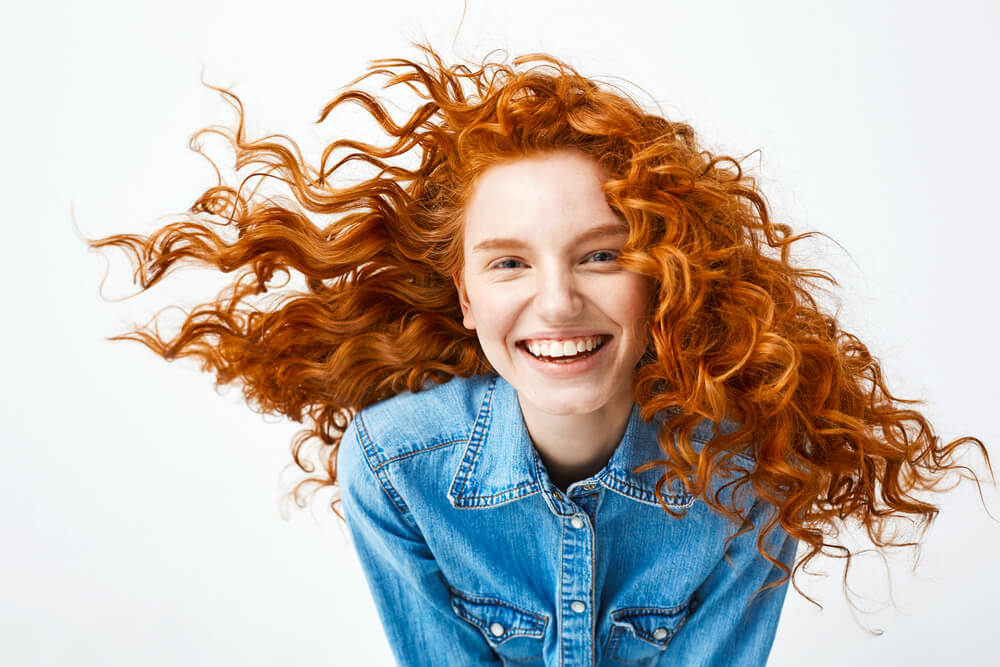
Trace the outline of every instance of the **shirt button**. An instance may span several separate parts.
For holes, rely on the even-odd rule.
[[[571,524],[574,528],[579,529],[585,525],[583,520],[579,515],[574,515],[571,519]]]
[[[654,639],[661,640],[667,637],[667,630],[664,628],[657,628],[653,633]]]
[[[580,601],[573,601],[570,606],[572,610],[577,613],[581,613],[585,611],[586,607],[584,603]]]
[[[585,484],[582,488],[585,490],[590,491],[594,489],[596,485],[592,484],[588,483],[589,484]]]
[[[499,622],[494,622],[489,626],[490,631],[494,636],[498,637],[502,635],[505,630],[503,626]]]

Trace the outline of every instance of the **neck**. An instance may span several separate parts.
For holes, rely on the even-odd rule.
[[[633,406],[632,393],[628,392],[619,399],[608,403],[599,410],[588,414],[554,415],[534,410],[519,402],[527,430],[552,482],[563,491],[571,484],[599,472],[609,461],[625,433]]]

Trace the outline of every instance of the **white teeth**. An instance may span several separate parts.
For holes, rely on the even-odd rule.
[[[525,344],[529,351],[535,356],[551,357],[555,358],[567,356],[573,356],[579,353],[593,350],[601,343],[601,336],[592,336],[590,337],[582,338],[564,341],[545,341],[540,343],[528,340]]]

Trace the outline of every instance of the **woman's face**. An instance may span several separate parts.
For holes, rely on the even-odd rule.
[[[496,165],[483,172],[467,206],[463,241],[464,265],[461,275],[455,278],[466,328],[475,329],[484,354],[497,372],[517,390],[522,405],[553,415],[589,414],[614,406],[631,405],[631,377],[647,345],[646,313],[653,290],[645,277],[622,268],[614,261],[628,238],[628,225],[611,210],[601,189],[602,175],[597,161],[579,150],[559,150]]]

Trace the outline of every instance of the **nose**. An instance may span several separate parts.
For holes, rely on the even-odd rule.
[[[538,315],[545,323],[559,324],[571,321],[580,313],[583,306],[583,298],[578,289],[577,281],[571,269],[560,267],[551,267],[539,272],[536,287],[535,302]]]

